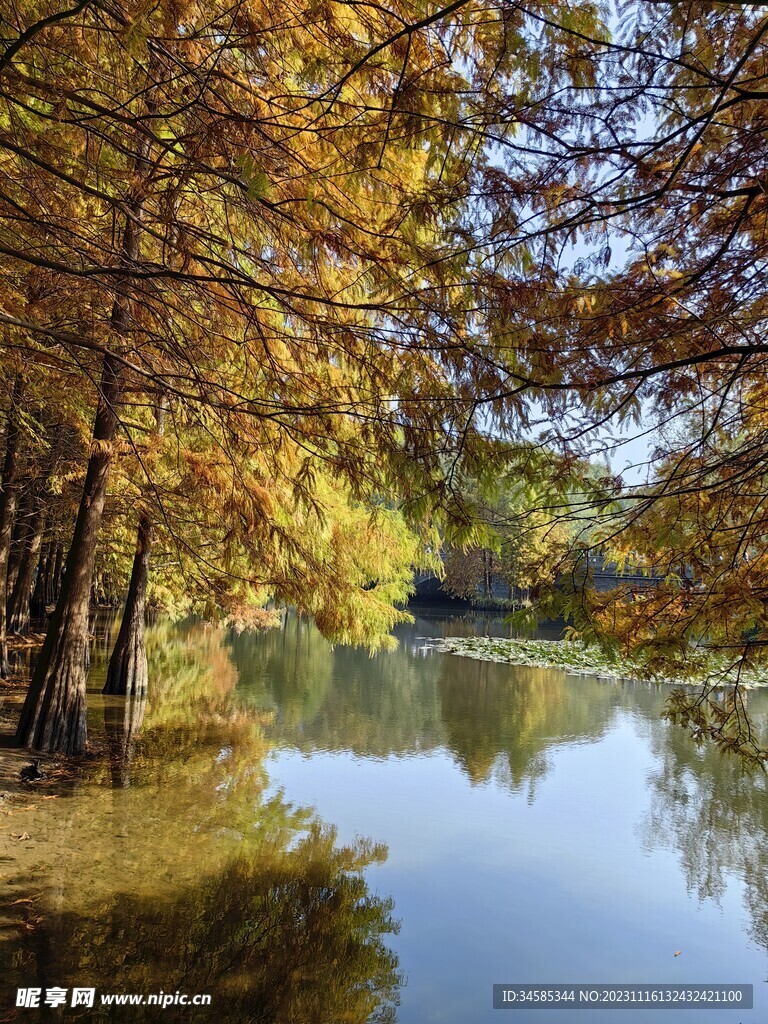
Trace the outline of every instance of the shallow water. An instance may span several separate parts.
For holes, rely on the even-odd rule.
[[[279,632],[231,636],[202,627],[158,625],[150,633],[152,695],[143,707],[99,696],[105,645],[96,645],[89,732],[100,753],[66,789],[49,779],[34,793],[35,808],[0,818],[0,878],[5,894],[0,937],[1,1022],[19,986],[94,986],[96,1009],[66,1009],[63,1019],[337,1022],[386,1021],[451,1024],[499,1021],[491,1006],[492,983],[745,983],[755,985],[754,1011],[708,1010],[705,1020],[747,1024],[765,1019],[768,1005],[768,805],[764,784],[660,720],[666,689],[464,659],[426,649],[422,637],[505,631],[502,624],[475,617],[455,618],[419,613],[415,625],[398,629],[399,650],[376,656],[329,646],[310,625],[291,616]],[[210,993],[211,1008],[98,1007],[102,993],[156,993]],[[694,1022],[700,1011],[607,1011],[597,1020]],[[516,1010],[512,1022],[592,1021],[596,1011]],[[752,715],[766,727],[768,694],[750,694]],[[18,1009],[18,1020],[62,1019],[58,1010]]]

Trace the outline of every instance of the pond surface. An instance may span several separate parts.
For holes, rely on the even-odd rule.
[[[749,1024],[765,1019],[768,1006],[768,807],[765,784],[660,720],[666,689],[464,659],[427,649],[424,637],[505,631],[503,624],[475,617],[453,618],[418,611],[415,625],[398,628],[399,649],[376,656],[329,646],[311,625],[290,615],[281,631],[236,636],[198,626],[157,625],[149,632],[152,694],[143,706],[99,696],[106,644],[95,646],[89,728],[97,755],[76,780],[58,783],[55,774],[37,789],[29,812],[9,796],[0,830],[0,976],[5,994],[0,1020],[62,1019],[61,1010],[12,1009],[18,986],[95,986],[96,1008],[66,1008],[62,1018],[358,1024],[368,1020],[404,1024],[483,1024],[501,1019],[490,1003],[493,983],[753,983],[755,1010],[708,1010],[705,1021]],[[212,1007],[98,1006],[101,993],[158,993],[211,994]],[[596,1011],[515,1010],[510,1021],[593,1021]],[[695,1022],[699,1010],[621,1011],[619,1021]],[[750,694],[751,711],[763,729],[768,721],[768,693]]]

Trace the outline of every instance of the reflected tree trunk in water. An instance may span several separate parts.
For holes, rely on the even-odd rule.
[[[112,784],[113,788],[127,788],[130,784],[130,770],[135,748],[135,742],[143,722],[147,703],[145,695],[128,698],[117,705],[104,705],[104,722],[109,754]]]

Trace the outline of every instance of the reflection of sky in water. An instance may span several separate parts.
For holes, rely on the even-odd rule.
[[[337,823],[342,841],[363,833],[388,844],[388,861],[366,874],[373,890],[392,895],[403,928],[393,944],[408,979],[398,1019],[404,1024],[427,1020],[459,1022],[497,1019],[488,1006],[493,982],[755,982],[759,989],[765,972],[764,953],[745,944],[741,884],[730,885],[719,907],[712,900],[698,903],[687,895],[675,854],[644,851],[635,832],[649,801],[644,782],[652,761],[627,716],[607,736],[595,745],[574,744],[558,749],[532,803],[494,782],[474,787],[444,750],[422,758],[375,760],[324,752],[309,756],[283,750],[270,760],[270,771],[290,799],[314,805],[322,818]],[[622,1020],[649,1020],[647,1013],[622,1011]],[[653,1014],[653,1020],[691,1020],[690,1015]],[[536,1011],[531,1020],[554,1019],[552,1013]],[[527,1019],[516,1010],[514,1020]]]
[[[365,872],[373,891],[393,896],[402,931],[392,941],[408,980],[397,1017],[401,1024],[497,1021],[490,1007],[493,982],[754,983],[755,1011],[735,1017],[732,1011],[708,1011],[705,1020],[760,1020],[767,1007],[765,950],[751,940],[744,885],[736,866],[724,865],[724,890],[700,901],[683,871],[671,828],[663,829],[666,795],[660,788],[659,758],[668,743],[685,752],[685,775],[723,772],[721,784],[728,787],[731,773],[719,758],[701,757],[687,740],[658,719],[665,692],[639,685],[622,686],[554,673],[540,699],[551,701],[551,713],[521,724],[519,741],[530,755],[531,778],[523,778],[504,744],[514,745],[517,708],[509,693],[523,684],[525,670],[485,666],[455,657],[435,655],[444,665],[433,679],[444,720],[451,718],[450,700],[458,700],[467,742],[457,755],[446,739],[462,740],[454,722],[432,747],[418,754],[420,721],[413,719],[413,747],[386,755],[347,750],[340,734],[335,748],[319,725],[333,704],[356,699],[360,692],[352,680],[371,670],[352,652],[336,651],[326,702],[300,730],[290,725],[267,763],[270,776],[290,801],[315,807],[321,818],[337,825],[342,842],[363,834],[388,845],[387,862]],[[472,780],[466,765],[472,738],[486,733],[501,740],[483,778]],[[620,1021],[694,1022],[698,1011],[622,1011]],[[514,1021],[593,1020],[595,1011],[536,1011],[514,1011]],[[435,665],[406,634],[399,657],[433,670]],[[536,685],[525,688],[527,701],[537,701]],[[455,689],[475,690],[462,704]],[[574,699],[587,713],[580,716],[569,704]],[[307,741],[301,752],[294,746],[297,736]],[[339,721],[352,712],[337,705]],[[419,621],[416,636],[428,635]],[[695,832],[683,840],[697,844]]]

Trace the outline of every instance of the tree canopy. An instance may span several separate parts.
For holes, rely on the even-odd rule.
[[[699,2],[610,5],[459,0],[451,4],[270,2],[84,0],[67,9],[46,0],[5,6],[0,64],[0,338],[7,430],[0,526],[0,590],[7,595],[37,557],[48,596],[58,599],[18,732],[24,743],[69,751],[83,748],[88,600],[101,572],[119,589],[132,577],[126,623],[141,621],[146,594],[243,618],[271,595],[311,612],[328,637],[378,646],[399,614],[412,563],[435,558],[439,543],[483,543],[486,525],[461,498],[467,478],[487,497],[501,473],[537,487],[518,515],[552,530],[568,519],[572,549],[546,566],[551,578],[597,544],[613,559],[653,565],[664,581],[645,599],[549,591],[549,606],[567,612],[580,632],[682,664],[692,644],[726,646],[738,664],[760,661],[768,628],[764,496],[765,37],[768,20],[761,5]],[[627,430],[647,437],[646,471],[626,481],[614,469],[590,478],[586,462],[617,449]],[[117,688],[141,690],[146,660],[139,626],[127,627],[114,673]],[[37,488],[18,485],[32,470]]]

